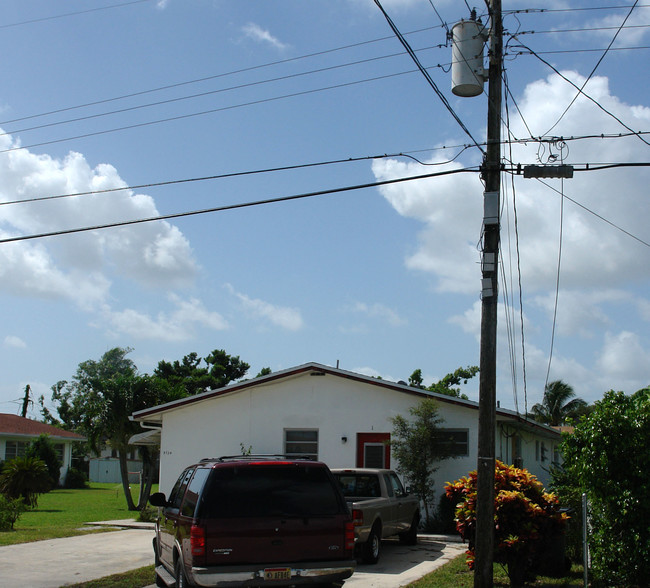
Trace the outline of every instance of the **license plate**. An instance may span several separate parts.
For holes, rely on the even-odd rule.
[[[291,579],[291,568],[274,568],[270,569],[264,569],[264,580],[271,580],[269,581],[278,580],[286,580]]]

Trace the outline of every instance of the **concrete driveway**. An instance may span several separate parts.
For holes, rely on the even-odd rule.
[[[7,588],[56,588],[127,571],[152,564],[153,560],[152,540],[155,532],[151,529],[131,529],[34,542],[0,547],[0,584]]]
[[[414,546],[401,545],[397,540],[386,540],[382,542],[382,551],[379,563],[372,565],[359,564],[353,576],[344,582],[344,588],[396,588],[407,585],[417,580],[466,551],[467,546],[461,543],[454,537],[427,535],[419,535],[418,544]]]
[[[153,526],[135,524],[136,528],[87,535],[6,546],[0,546],[0,585],[7,588],[58,588],[115,574],[153,564],[152,540],[154,535]],[[387,540],[382,543],[383,550],[379,563],[374,565],[360,564],[352,577],[345,582],[345,588],[398,588],[418,579],[465,551],[466,546],[458,542],[457,538],[431,535],[420,535],[417,546],[401,546],[398,541]]]

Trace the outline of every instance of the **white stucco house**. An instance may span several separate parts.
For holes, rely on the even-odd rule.
[[[159,441],[161,450],[160,465],[160,489],[168,495],[183,467],[202,458],[242,454],[242,449],[257,454],[284,454],[311,455],[333,467],[397,467],[388,445],[392,429],[391,418],[399,414],[409,418],[409,409],[427,397],[434,397],[439,404],[439,414],[444,420],[443,426],[453,439],[456,458],[444,461],[436,474],[436,490],[439,494],[447,481],[453,481],[477,468],[478,403],[432,393],[400,383],[391,382],[315,363],[302,365],[134,413],[133,419],[141,423],[144,431],[135,442]],[[512,411],[497,408],[496,441],[496,457],[504,462],[526,467],[546,485],[549,479],[548,468],[556,456],[561,435],[553,428],[535,423]]]
[[[61,463],[59,483],[63,484],[72,460],[72,446],[74,442],[85,441],[84,437],[76,433],[60,429],[51,425],[15,415],[2,413],[0,417],[0,459],[5,461],[24,456],[26,450],[30,443],[42,434],[48,435],[53,444]]]

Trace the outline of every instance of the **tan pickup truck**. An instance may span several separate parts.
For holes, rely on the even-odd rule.
[[[352,468],[354,469],[331,469],[340,485],[353,517],[355,526],[356,549],[362,561],[366,563],[376,563],[379,559],[382,539],[397,535],[404,544],[417,544],[417,531],[420,519],[419,499],[405,490],[395,471],[384,469]]]

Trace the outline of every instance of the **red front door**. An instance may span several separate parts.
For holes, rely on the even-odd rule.
[[[386,468],[390,468],[390,433],[357,433],[357,448],[356,467]]]

